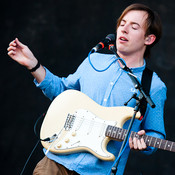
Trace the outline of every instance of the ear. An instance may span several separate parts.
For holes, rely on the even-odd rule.
[[[150,45],[156,40],[156,36],[153,34],[151,34],[145,37],[145,45]]]

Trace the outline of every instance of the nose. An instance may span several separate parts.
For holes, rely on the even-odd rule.
[[[121,32],[122,30],[122,33],[128,33],[129,31],[129,25],[125,24],[122,28]]]

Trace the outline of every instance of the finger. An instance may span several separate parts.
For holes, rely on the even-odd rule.
[[[137,148],[140,150],[144,149],[142,147],[142,145],[139,139],[137,139]]]
[[[143,150],[146,149],[147,146],[146,145],[143,138],[139,139],[137,139],[137,146],[139,150]]]
[[[16,47],[11,46],[7,48],[7,51],[16,50]]]
[[[14,39],[12,42],[10,42],[9,46],[16,46],[16,43]]]
[[[133,149],[134,148],[133,143],[133,141],[131,137],[129,139],[129,143],[130,149]]]
[[[13,50],[12,50],[8,52],[8,55],[11,56],[15,55],[17,53]]]
[[[142,146],[142,150],[146,149],[147,147],[145,142],[143,138],[141,138],[140,142]]]
[[[140,130],[138,133],[138,135],[145,135],[145,130]]]
[[[18,46],[22,48],[26,47],[25,46],[25,45],[21,43],[18,39],[17,37],[15,40],[15,41]]]
[[[135,136],[133,139],[133,145],[134,149],[138,149],[137,140]]]

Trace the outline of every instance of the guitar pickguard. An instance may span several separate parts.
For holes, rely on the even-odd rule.
[[[99,118],[95,116],[95,115],[88,111],[83,109],[79,109],[74,115],[68,115],[67,119],[64,126],[63,133],[64,137],[62,139],[62,133],[60,134],[60,138],[58,138],[56,142],[54,147],[56,150],[60,150],[63,152],[65,151],[74,152],[74,150],[84,151],[89,150],[87,151],[92,152],[99,155],[103,157],[110,157],[110,154],[107,154],[106,150],[102,148],[103,142],[105,138],[105,132],[108,125],[112,125],[114,126],[116,125],[116,121],[106,121]]]

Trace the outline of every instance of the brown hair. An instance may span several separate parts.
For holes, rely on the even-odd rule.
[[[147,6],[143,4],[136,3],[131,5],[126,8],[118,19],[117,24],[117,28],[118,28],[124,16],[130,11],[135,10],[142,11],[146,11],[148,15],[147,19],[146,20],[146,25],[145,23],[146,28],[145,37],[151,34],[154,34],[156,36],[156,40],[151,45],[147,45],[144,55],[145,59],[146,58],[150,57],[150,51],[153,46],[160,40],[162,33],[162,26],[161,21],[158,14]]]

